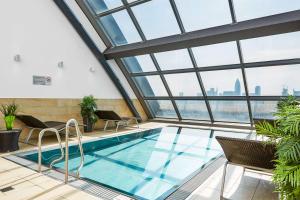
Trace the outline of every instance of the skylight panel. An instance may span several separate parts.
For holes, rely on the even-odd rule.
[[[176,4],[186,32],[188,32],[203,29],[232,23],[232,22],[228,0],[175,0]]]
[[[114,45],[117,46],[141,41],[141,39],[131,19],[126,10],[123,10],[118,12],[107,15],[98,19],[98,23],[103,27]]]
[[[143,32],[148,40],[168,36],[177,34],[181,33],[174,14],[170,4],[168,0],[153,0],[148,2],[132,7],[134,13]]]

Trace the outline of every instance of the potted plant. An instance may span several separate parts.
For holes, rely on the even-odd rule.
[[[94,128],[94,126],[97,120],[97,117],[94,112],[97,110],[97,106],[95,98],[91,95],[89,96],[85,96],[82,100],[80,104],[79,104],[81,108],[81,114],[83,119],[84,127],[84,132],[92,132]]]
[[[300,107],[298,102],[295,97],[290,96],[280,101],[277,105],[277,111],[275,115],[276,117],[276,123],[272,124],[265,121],[260,123],[256,126],[256,130],[258,134],[263,135],[268,137],[269,142],[276,142],[276,147],[277,159],[273,177],[273,181],[280,195],[280,199],[285,200],[295,200],[300,199]]]
[[[3,114],[6,128],[6,130],[0,130],[0,152],[8,152],[18,150],[19,148],[18,142],[20,134],[22,130],[20,129],[13,129],[17,111],[18,107],[15,103],[11,103],[13,104],[3,105],[1,105],[0,112]]]

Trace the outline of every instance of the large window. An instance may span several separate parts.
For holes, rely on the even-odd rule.
[[[149,118],[171,118],[175,120],[184,120],[222,122],[251,123],[252,118],[273,118],[277,103],[281,98],[291,94],[300,98],[300,32],[297,27],[277,16],[271,16],[279,26],[264,25],[264,31],[258,32],[267,36],[262,37],[250,36],[257,30],[252,26],[258,18],[295,11],[284,16],[295,16],[300,10],[300,0],[209,0],[90,0],[78,1],[80,7],[85,6],[84,12],[90,12],[86,15],[99,35],[105,42],[108,48],[104,53],[109,58],[116,59],[117,63],[127,77],[129,85],[137,86],[132,89],[140,99]],[[233,27],[239,27],[243,25],[244,31],[228,35]],[[168,51],[157,48],[163,43]],[[221,30],[228,31],[221,34]],[[211,30],[216,30],[213,34]]]
[[[156,38],[163,37],[180,33],[179,27],[177,23],[169,1],[163,0],[154,0],[147,2],[137,6],[134,6],[132,9],[147,39],[152,39]]]
[[[175,69],[192,68],[193,66],[188,52],[186,49],[182,49],[182,50],[169,51],[160,53],[156,53],[155,56],[159,65],[162,71],[163,70],[171,70]]]
[[[210,1],[204,0],[175,0],[176,4],[185,28],[187,32],[198,30],[230,23],[232,22],[231,17],[228,0],[208,0]]]
[[[160,77],[158,76],[137,76],[139,77],[135,77],[135,81],[138,86],[142,92],[145,97],[160,96],[168,96],[167,92]]]
[[[291,95],[300,96],[300,81],[299,77],[300,71],[300,65],[289,65],[287,66],[278,66],[270,67],[252,68],[246,69],[247,80],[250,93],[251,96],[284,96]]]
[[[123,5],[121,0],[87,0],[88,3],[90,7],[96,14],[112,9]]]
[[[274,115],[277,110],[277,101],[251,101],[251,105],[252,113],[254,119],[274,119]]]
[[[286,59],[299,58],[300,56],[300,32],[295,32],[291,33],[283,34],[257,38],[254,39],[242,40],[241,43],[245,63],[246,62],[255,62],[266,61]]]
[[[165,75],[165,77],[169,86],[170,89],[173,96],[202,96],[202,92],[197,78],[196,73],[182,73],[180,74],[171,74]],[[188,79],[188,83],[187,85],[187,81]]]
[[[177,115],[171,102],[172,101],[166,100],[149,100],[147,101],[151,110],[155,117],[172,118],[177,118]]]
[[[210,119],[205,102],[204,101],[192,100],[176,100],[176,103],[179,110],[180,114],[183,119],[199,120],[203,120],[210,121]]]
[[[119,46],[117,45],[122,45],[141,41],[141,39],[135,27],[126,10],[122,10],[122,11],[107,15],[98,19],[98,23],[103,27],[114,45]]]
[[[208,96],[245,96],[245,92],[242,75],[242,71],[239,69],[235,69],[233,70],[226,70],[214,71],[202,72],[200,73]]]
[[[222,121],[241,122],[248,123],[250,122],[248,109],[247,106],[247,102],[245,101],[234,101],[232,100],[228,101],[224,101],[216,100],[214,101],[209,101],[212,110],[213,116],[215,121]]]
[[[150,56],[148,55],[140,55],[142,56],[129,57],[123,58],[123,59],[125,66],[129,72],[134,73],[143,72],[156,71],[156,68]]]
[[[198,67],[202,67],[213,66],[222,65],[237,64],[240,62],[237,47],[236,42],[227,42],[229,43],[224,43],[212,45],[204,46],[193,48],[193,50]]]
[[[238,21],[242,21],[261,17],[287,12],[295,10],[300,9],[300,1],[298,0],[233,0]]]

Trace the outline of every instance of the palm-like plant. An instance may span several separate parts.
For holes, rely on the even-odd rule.
[[[82,100],[80,104],[79,104],[81,108],[81,114],[85,123],[86,124],[90,124],[92,126],[96,123],[97,119],[97,117],[94,112],[97,108],[96,99],[91,95],[89,96],[85,96]]]
[[[275,183],[277,190],[281,195],[281,199],[292,200],[300,199],[300,111],[299,102],[293,97],[289,96],[278,103],[278,110],[275,115],[277,117],[275,125],[266,122],[262,122],[256,126],[257,134],[267,136],[271,142],[276,142],[277,152],[276,168],[274,172],[273,181]]]

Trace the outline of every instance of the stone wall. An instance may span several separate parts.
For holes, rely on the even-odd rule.
[[[16,104],[19,105],[19,114],[25,114],[32,115],[38,118],[43,121],[62,121],[64,122],[72,118],[74,118],[82,124],[82,119],[80,113],[80,109],[79,104],[81,100],[79,99],[45,99],[23,98],[17,99],[5,98],[0,99],[0,104],[7,104],[15,101]],[[130,111],[127,106],[125,101],[121,99],[99,99],[97,101],[98,109],[107,110],[113,110],[121,116],[127,117],[132,115]],[[144,122],[148,119],[142,108],[138,100],[133,100],[133,101]],[[98,129],[103,128],[104,124],[103,120],[98,120],[95,128]],[[28,132],[28,131],[25,127],[21,135],[21,139],[25,138]],[[1,114],[0,121],[0,129],[4,129],[5,125]],[[20,122],[16,119],[15,127],[22,127],[25,125]],[[35,138],[38,134],[34,134]]]

